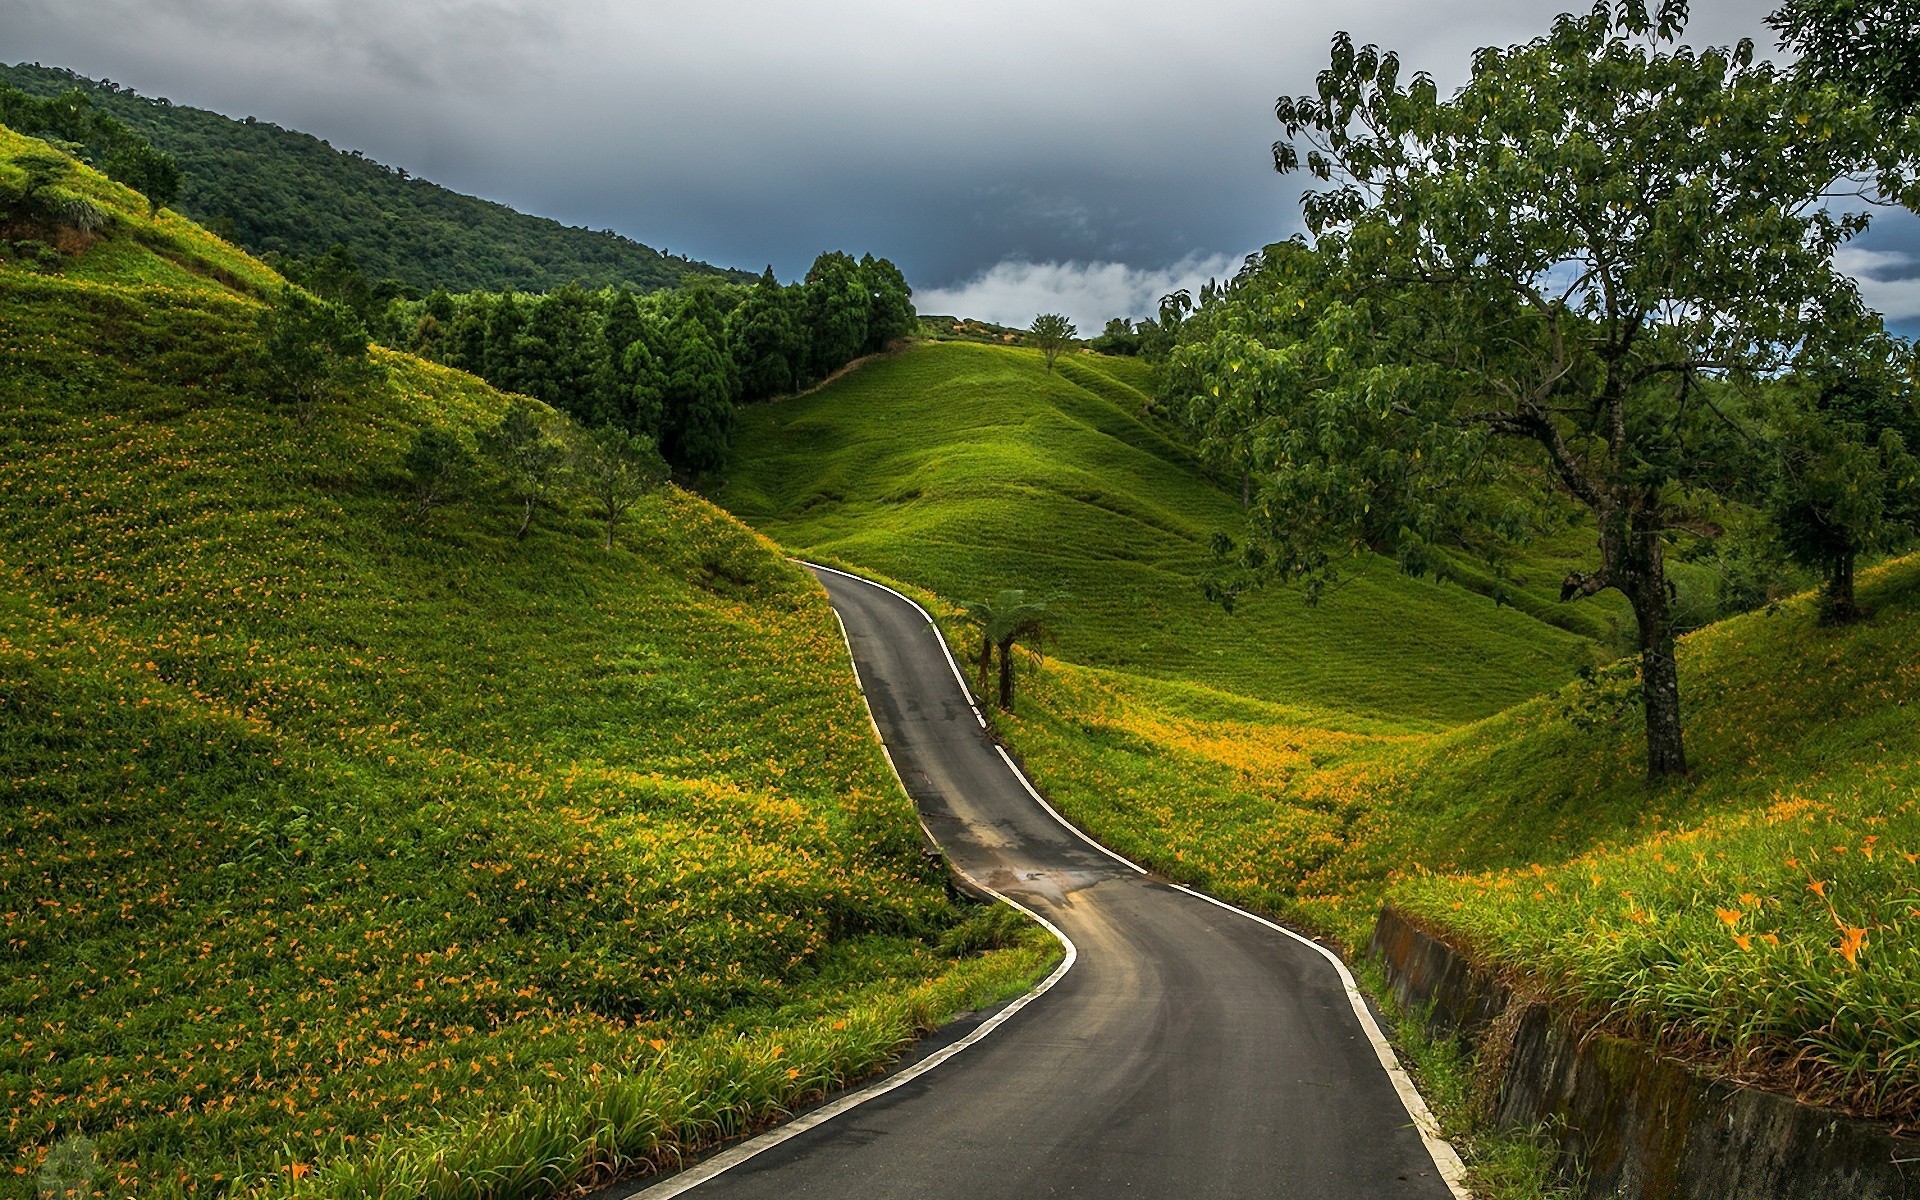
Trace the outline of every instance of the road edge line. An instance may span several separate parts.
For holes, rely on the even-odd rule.
[[[1466,1168],[1457,1151],[1441,1132],[1438,1123],[1374,1017],[1347,964],[1333,950],[1278,923],[1187,886],[1169,881],[1168,886],[1277,932],[1315,951],[1333,966],[1361,1026],[1440,1175],[1457,1200],[1473,1200],[1465,1185]],[[1042,795],[1004,747],[995,742],[995,748],[1028,793],[1057,822],[1103,854],[1141,874],[1151,874],[1144,867],[1103,844],[1059,813]],[[908,603],[927,619],[971,705],[970,690],[932,616],[918,602],[887,585],[844,571],[801,560],[808,567],[823,570],[883,590]]]
[[[1029,908],[986,885],[949,860],[948,867],[981,892],[1016,909],[1044,928],[1064,949],[1063,959],[1046,978],[1002,1009],[975,1030],[910,1067],[835,1100],[735,1146],[665,1180],[638,1191],[626,1193],[622,1200],[671,1200],[785,1142],[921,1077],[986,1037],[1064,978],[1078,961],[1077,945],[1058,926]],[[841,631],[855,679],[876,740],[904,795],[912,799],[872,712],[843,619],[830,605]],[[845,572],[834,572],[870,584]],[[932,841],[923,821],[920,827]]]

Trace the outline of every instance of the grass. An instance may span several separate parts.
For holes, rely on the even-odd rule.
[[[1296,707],[1392,720],[1408,728],[1430,729],[1485,715],[1566,680],[1590,657],[1590,642],[1461,588],[1407,578],[1383,562],[1367,562],[1334,601],[1311,609],[1289,591],[1254,595],[1231,616],[1204,598],[1196,584],[1211,564],[1213,535],[1239,528],[1238,503],[1204,478],[1188,455],[1136,416],[1150,383],[1135,360],[1071,355],[1050,375],[1036,351],[945,342],[882,360],[809,397],[743,412],[732,477],[714,495],[718,502],[789,548],[834,556],[921,585],[955,602],[992,596],[1002,586],[1063,594],[1059,654],[1073,662],[1158,679],[1187,681]]]
[[[1485,1075],[1478,1068],[1478,1058],[1457,1038],[1433,1031],[1427,1020],[1429,1013],[1405,1011],[1393,998],[1380,965],[1372,961],[1360,963],[1355,973],[1362,988],[1375,997],[1393,1044],[1446,1137],[1468,1166],[1466,1183],[1478,1200],[1572,1200],[1578,1193],[1557,1175],[1556,1151],[1550,1141],[1533,1130],[1500,1130],[1491,1125],[1492,1100]]]
[[[1470,593],[1371,572],[1313,611],[1282,595],[1235,619],[1208,609],[1198,595],[1206,537],[1234,517],[1232,502],[1106,393],[1001,348],[943,344],[871,367],[804,402],[748,415],[749,457],[720,497],[779,540],[931,591],[936,613],[1005,585],[1064,589],[1072,622],[1046,661],[1023,660],[1020,703],[995,726],[1055,805],[1112,847],[1160,872],[1358,948],[1388,899],[1504,971],[1617,1031],[1655,1042],[1716,1072],[1857,1112],[1912,1123],[1920,1097],[1920,771],[1913,752],[1920,695],[1920,559],[1885,564],[1863,585],[1877,616],[1849,630],[1822,629],[1807,598],[1702,628],[1681,641],[1681,676],[1694,777],[1650,792],[1631,668],[1617,663],[1570,682],[1568,664],[1594,644]],[[1521,562],[1525,609],[1542,611],[1554,571],[1580,549],[1574,529]],[[1613,613],[1603,606],[1568,624],[1608,642]],[[947,636],[964,652],[973,635],[949,620]],[[1700,574],[1681,581],[1703,595],[1711,582]]]
[[[1201,689],[1056,662],[1028,674],[1018,714],[999,716],[998,727],[1055,804],[1116,848],[1166,874],[1326,933],[1349,946],[1363,945],[1378,907],[1389,898],[1477,955],[1621,1032],[1661,1044],[1718,1072],[1861,1113],[1912,1121],[1920,1094],[1920,819],[1916,811],[1915,712],[1920,710],[1920,560],[1901,560],[1872,574],[1874,621],[1840,632],[1819,627],[1811,598],[1710,626],[1682,640],[1681,671],[1694,778],[1650,793],[1643,782],[1642,727],[1628,676],[1618,668],[1455,731],[1410,734],[1360,723],[1328,725],[1298,711]]]
[[[155,220],[104,180],[76,168],[74,181],[115,208],[107,238],[57,267],[0,262],[0,767],[9,798],[0,819],[0,1196],[31,1196],[49,1157],[98,1163],[97,1186],[111,1195],[548,1195],[562,1182],[674,1157],[876,1068],[916,1031],[1024,988],[1054,952],[1043,940],[966,936],[970,915],[921,856],[916,818],[874,742],[832,615],[816,585],[763,540],[704,502],[669,488],[641,504],[610,553],[583,505],[550,505],[521,544],[510,499],[487,488],[418,522],[397,490],[400,455],[428,421],[469,433],[502,412],[506,399],[469,376],[384,354],[385,381],[307,418],[254,398],[244,366],[266,269],[166,213]],[[0,130],[0,166],[32,143]]]

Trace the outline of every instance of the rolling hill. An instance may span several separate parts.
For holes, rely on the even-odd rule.
[[[815,583],[724,512],[671,487],[649,496],[607,550],[581,499],[559,493],[520,542],[510,498],[487,481],[423,519],[401,495],[407,446],[429,424],[470,439],[508,400],[473,377],[376,349],[378,377],[308,411],[261,398],[255,383],[263,302],[280,284],[258,261],[37,142],[0,128],[0,681],[0,964],[0,1196],[84,1183],[145,1196],[252,1194],[546,1196],[738,1131],[884,1063],[914,1031],[1023,987],[1053,951],[951,899],[871,730],[832,614]]]
[[[1229,619],[1198,599],[1206,538],[1236,513],[1178,452],[1129,415],[1145,382],[1129,362],[1075,357],[1050,377],[1031,351],[941,344],[873,364],[809,397],[747,412],[741,464],[719,498],[782,543],[893,577],[935,610],[958,654],[974,644],[954,605],[1009,585],[1069,591],[1055,605],[1069,622],[1045,664],[1026,656],[1016,712],[995,714],[996,728],[1052,802],[1107,844],[1157,871],[1359,947],[1388,900],[1514,979],[1703,1066],[1853,1111],[1911,1121],[1920,1095],[1920,811],[1918,807],[1920,558],[1888,562],[1862,578],[1871,621],[1838,630],[1821,626],[1812,596],[1708,625],[1681,639],[1681,678],[1694,776],[1650,791],[1633,671],[1568,634],[1466,592],[1371,570],[1312,610],[1281,593]],[[1576,550],[1572,534],[1546,549],[1543,561]],[[1593,653],[1579,680],[1569,664]]]
[[[1214,535],[1238,529],[1241,510],[1180,448],[1138,418],[1147,369],[1134,360],[1072,355],[1050,374],[1035,351],[955,342],[924,345],[872,364],[809,397],[742,410],[732,477],[713,494],[719,503],[786,546],[860,565],[931,590],[952,602],[989,598],[1003,586],[1060,594],[1059,655],[1075,663],[1159,679],[1188,681],[1283,705],[1428,728],[1486,715],[1567,680],[1593,654],[1588,641],[1458,587],[1408,578],[1382,561],[1366,565],[1333,602],[1310,608],[1289,592],[1256,593],[1228,614],[1200,593]]]
[[[0,65],[0,82],[39,96],[80,88],[100,107],[179,160],[185,176],[180,212],[217,229],[256,254],[274,252],[316,257],[341,244],[371,280],[395,279],[423,294],[432,289],[546,292],[570,283],[648,291],[675,286],[694,275],[751,283],[754,275],[668,255],[612,232],[572,227],[444,188],[309,135],[253,119],[238,120],[37,64]]]

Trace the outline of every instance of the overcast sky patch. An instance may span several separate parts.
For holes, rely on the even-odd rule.
[[[1219,0],[1034,4],[1027,0],[905,5],[893,0],[670,0],[642,5],[612,0],[0,0],[0,58],[60,65],[182,102],[298,128],[448,186],[707,260],[798,277],[823,249],[890,256],[924,296],[978,295],[1015,310],[1068,294],[1101,297],[1110,263],[1145,279],[1181,277],[1185,264],[1240,257],[1297,231],[1301,177],[1278,178],[1270,167],[1274,97],[1311,90],[1337,29],[1391,48],[1450,88],[1464,81],[1474,48],[1542,35],[1555,15],[1586,0],[1480,0],[1471,6],[1416,0]],[[1700,46],[1753,36],[1771,50],[1762,19],[1777,0],[1696,0],[1689,40]],[[1920,222],[1885,217],[1872,249],[1920,252]],[[1024,303],[1009,298],[1016,277],[1035,287]]]

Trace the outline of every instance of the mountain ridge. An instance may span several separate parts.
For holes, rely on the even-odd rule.
[[[185,177],[178,211],[255,253],[317,256],[341,244],[371,280],[392,279],[421,294],[434,289],[545,292],[569,283],[652,291],[704,276],[749,283],[752,274],[666,254],[624,235],[572,226],[459,192],[355,152],[336,149],[326,139],[250,117],[242,119],[156,97],[57,67],[26,63],[0,66],[0,83],[40,97],[80,88],[98,106],[180,161]]]

